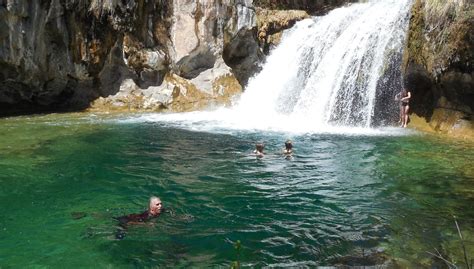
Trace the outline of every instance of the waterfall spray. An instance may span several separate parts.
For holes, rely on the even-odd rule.
[[[391,95],[387,89],[377,89],[378,82],[384,73],[393,71],[386,70],[395,53],[401,55],[408,21],[409,0],[385,0],[356,4],[334,10],[324,17],[317,17],[297,23],[295,27],[285,33],[281,44],[271,53],[260,74],[251,79],[241,100],[235,109],[251,119],[258,119],[264,122],[271,122],[273,118],[286,117],[291,121],[321,129],[329,125],[335,126],[372,127],[377,90],[384,91]]]
[[[388,132],[371,128],[391,121],[386,118],[398,119],[398,106],[393,100],[395,93],[401,91],[401,57],[408,25],[411,0],[373,0],[336,9],[324,16],[307,19],[297,23],[294,27],[284,32],[281,44],[272,51],[264,64],[261,72],[250,79],[245,91],[238,102],[231,109],[220,109],[216,111],[184,113],[151,116],[147,120],[164,121],[187,128],[211,131],[245,130],[310,133],[379,134]],[[390,129],[389,134],[400,133]]]

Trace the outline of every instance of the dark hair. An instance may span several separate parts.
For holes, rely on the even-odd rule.
[[[262,143],[257,143],[256,146],[256,150],[260,152],[263,152],[264,146],[264,144]]]
[[[292,141],[291,140],[287,140],[285,143],[286,150],[287,149],[292,149]]]

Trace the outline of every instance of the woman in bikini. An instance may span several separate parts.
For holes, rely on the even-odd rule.
[[[409,115],[408,117],[409,109],[409,101],[411,97],[411,92],[404,89],[401,94],[401,100],[400,98],[401,105],[402,123],[401,127],[406,128],[408,123],[408,121]]]

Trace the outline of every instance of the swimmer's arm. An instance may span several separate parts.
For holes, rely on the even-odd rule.
[[[407,96],[401,99],[401,101],[405,101],[410,99],[411,97],[411,92],[407,92]]]

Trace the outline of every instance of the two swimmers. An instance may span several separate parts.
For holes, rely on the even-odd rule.
[[[282,153],[286,158],[291,157],[291,156],[293,152],[293,144],[291,140],[287,140],[285,143],[285,148],[284,148]],[[265,155],[263,151],[264,151],[264,144],[262,143],[257,143],[256,146],[255,151],[254,149],[253,153],[257,158],[261,158]]]

